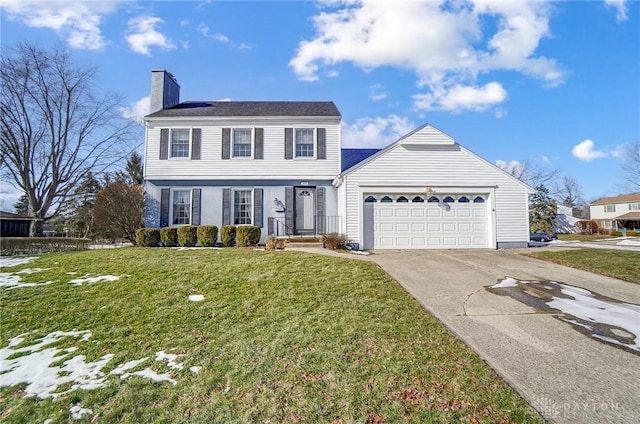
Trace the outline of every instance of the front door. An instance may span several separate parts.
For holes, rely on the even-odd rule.
[[[315,233],[315,217],[316,213],[315,208],[315,187],[295,187],[294,190],[295,218],[295,228],[294,233],[302,235],[313,234]]]

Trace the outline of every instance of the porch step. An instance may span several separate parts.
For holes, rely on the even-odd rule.
[[[295,240],[297,241],[290,241],[286,243],[285,248],[322,248],[324,247],[322,242],[313,241],[313,242],[308,241],[306,242],[302,242]]]

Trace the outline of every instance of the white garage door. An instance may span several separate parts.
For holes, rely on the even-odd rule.
[[[489,234],[487,195],[443,195],[439,194],[427,197],[419,194],[364,194],[364,249],[423,249],[488,248]]]

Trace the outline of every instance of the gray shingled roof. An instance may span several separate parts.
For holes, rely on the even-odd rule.
[[[339,117],[342,116],[333,102],[313,102],[309,101],[305,102],[295,101],[237,101],[227,102],[223,101],[211,102],[201,102],[192,101],[181,103],[173,107],[155,112],[146,116],[150,118],[161,117],[187,117],[216,116],[324,116]]]

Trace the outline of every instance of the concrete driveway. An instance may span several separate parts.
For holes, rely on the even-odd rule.
[[[508,276],[516,280],[551,280],[586,289],[627,303],[640,304],[640,285],[630,283],[521,256],[515,251],[397,251],[377,252],[369,257],[393,277],[415,298],[476,352],[551,423],[640,423],[640,354],[597,340],[578,330],[581,326],[565,321],[556,311],[532,306],[504,293],[486,289]],[[622,304],[623,308],[637,308]],[[530,295],[523,293],[523,300]],[[640,328],[638,319],[636,330]]]

